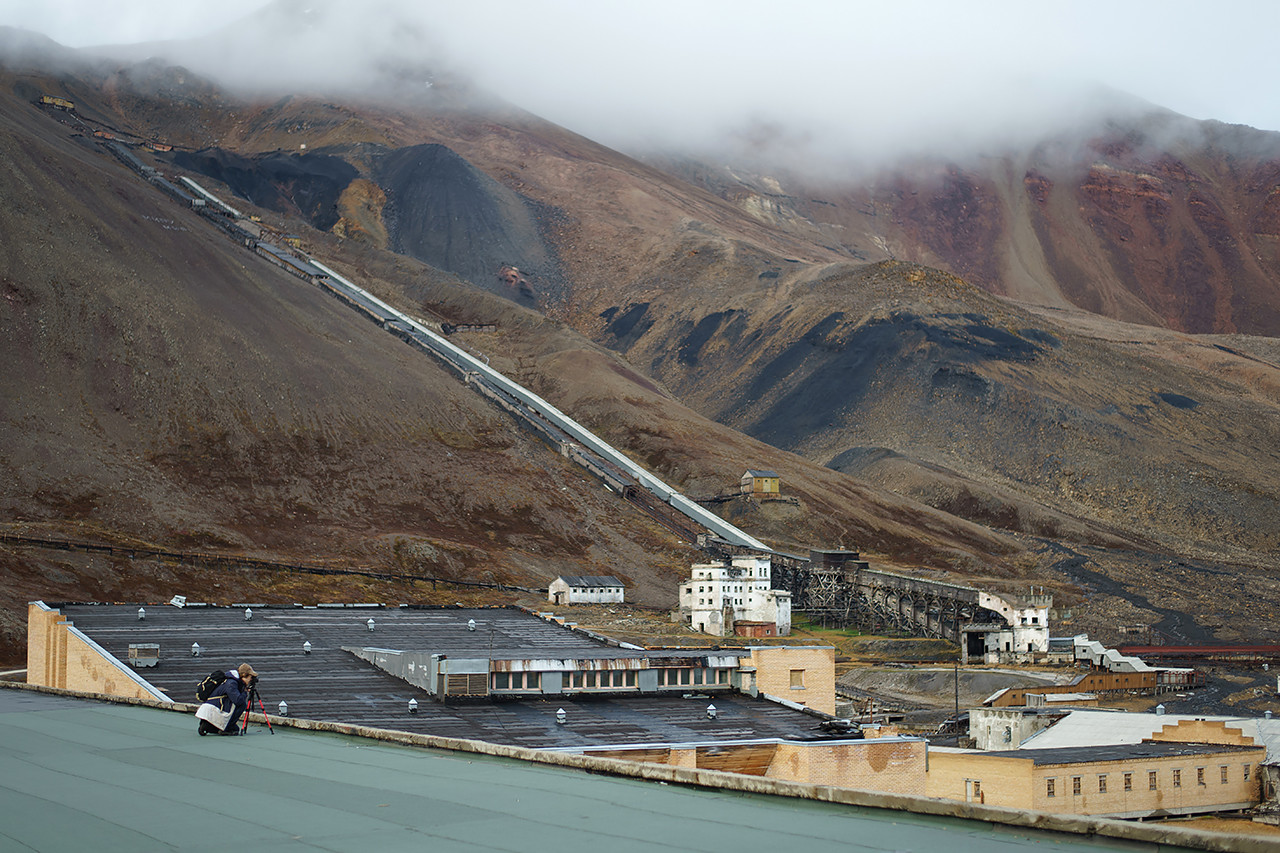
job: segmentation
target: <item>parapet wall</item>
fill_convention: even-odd
[[[154,688],[127,666],[81,632],[57,610],[37,601],[28,604],[28,683],[86,693],[101,694],[129,698],[167,701],[169,697]]]

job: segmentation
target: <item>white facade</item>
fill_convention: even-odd
[[[1065,711],[1056,714],[1033,712],[1021,707],[979,708],[969,710],[969,733],[977,750],[992,751],[1017,749],[1031,736],[1053,725],[1067,715]]]
[[[1004,623],[1000,630],[987,632],[985,639],[984,656],[989,663],[1005,661],[1019,655],[1048,652],[1049,630],[1048,610],[1052,602],[1052,596],[1043,594],[1026,596],[1024,601],[1016,602],[1004,597],[985,592],[979,592],[979,605],[999,615]]]
[[[624,586],[620,580],[612,576],[560,576],[548,586],[548,600],[557,604],[581,604],[624,603]]]
[[[768,623],[774,625],[773,635],[784,636],[791,632],[791,596],[789,591],[771,589],[771,560],[767,557],[737,556],[727,565],[720,561],[692,566],[690,578],[680,586],[680,610],[682,619],[698,631],[719,636],[733,635],[735,622]]]

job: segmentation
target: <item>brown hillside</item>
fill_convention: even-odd
[[[25,526],[229,550],[403,564],[456,577],[542,581],[564,570],[623,575],[646,601],[667,605],[690,553],[421,357],[304,284],[264,265],[152,190],[68,122],[29,103],[46,89],[77,100],[78,112],[135,139],[160,138],[187,149],[151,161],[171,174],[179,161],[236,204],[303,238],[312,252],[405,309],[443,320],[497,325],[458,339],[691,495],[731,490],[745,467],[777,469],[791,503],[718,503],[743,528],[787,549],[840,544],[865,548],[876,561],[996,584],[1049,583],[1070,606],[1071,630],[1147,622],[1182,637],[1232,636],[1272,622],[1280,469],[1274,347],[1257,337],[1204,338],[1111,321],[1080,311],[1031,309],[932,268],[882,259],[890,252],[946,264],[949,252],[987,289],[1068,308],[1051,276],[1006,276],[1010,255],[980,248],[1010,233],[1074,259],[1078,285],[1118,315],[1152,322],[1164,316],[1102,266],[1094,227],[1066,217],[1037,237],[1009,188],[1066,212],[1077,186],[1103,200],[1100,181],[1068,183],[1047,163],[1030,182],[945,170],[941,195],[831,193],[726,192],[722,176],[698,186],[512,109],[462,110],[444,99],[339,103],[292,97],[260,103],[234,99],[188,74],[154,64],[51,76],[16,72],[2,80],[6,209],[0,212],[9,258],[4,324],[17,372],[7,377],[5,438],[15,450],[5,512]],[[1202,187],[1179,224],[1178,246],[1198,245],[1213,210]],[[1137,198],[1156,191],[1136,180],[1116,184]]]

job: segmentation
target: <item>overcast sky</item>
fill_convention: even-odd
[[[340,5],[308,16],[312,24],[259,49],[250,75],[260,80],[294,74],[322,85],[352,77],[351,64],[395,56],[428,62],[440,57],[512,102],[609,144],[708,138],[727,131],[766,134],[773,121],[791,134],[834,139],[848,150],[909,144],[912,140],[963,141],[1066,121],[1104,86],[1188,115],[1280,131],[1280,99],[1273,92],[1280,75],[1280,2],[1189,2],[934,0],[865,3],[836,0],[619,0],[373,0]],[[92,0],[0,0],[0,23],[32,29],[72,47],[206,36],[269,4],[264,0],[168,0],[164,4]],[[310,7],[323,8],[326,0],[286,0],[289,20],[301,21]],[[190,54],[191,64],[207,74],[206,60]]]

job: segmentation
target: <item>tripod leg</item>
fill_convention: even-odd
[[[257,699],[259,707],[269,731],[273,736],[274,730],[270,722],[261,699],[255,695]]]

